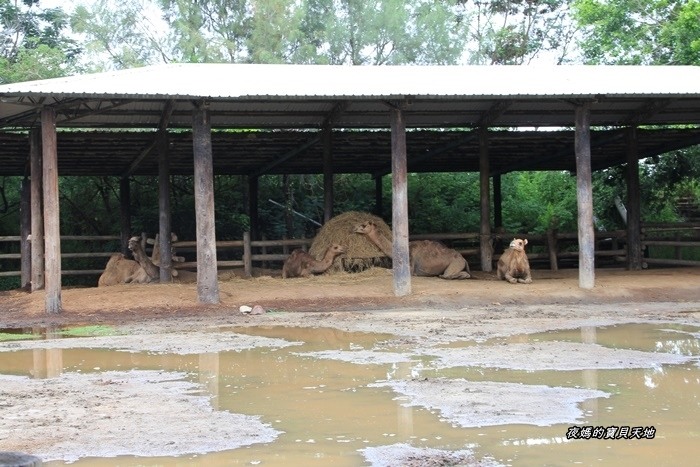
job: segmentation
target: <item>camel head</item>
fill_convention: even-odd
[[[353,231],[356,233],[368,235],[369,233],[376,232],[377,228],[376,224],[372,221],[366,221],[364,222],[356,225]]]
[[[335,256],[337,256],[346,253],[346,247],[342,245],[338,244],[333,244],[329,247],[329,251],[333,252]]]
[[[525,246],[528,242],[527,239],[520,239],[514,238],[510,243],[509,247],[517,251],[524,251]]]
[[[128,247],[131,252],[135,251],[135,249],[140,248],[141,238],[142,237],[136,236],[129,238],[128,245]]]

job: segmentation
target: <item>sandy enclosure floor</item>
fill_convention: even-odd
[[[196,303],[196,285],[129,285],[104,288],[63,289],[64,312],[50,317],[43,313],[43,293],[0,292],[0,327],[61,326],[96,323],[113,325],[121,335],[67,340],[0,343],[0,351],[81,347],[188,354],[267,346],[277,348],[295,344],[280,339],[254,338],[218,332],[220,326],[294,326],[392,334],[395,340],[410,344],[412,355],[431,355],[447,367],[468,358],[485,366],[537,370],[549,360],[551,369],[638,367],[681,362],[677,356],[629,351],[623,352],[594,345],[555,343],[515,348],[520,344],[494,346],[480,345],[461,352],[436,347],[447,343],[470,340],[483,343],[491,338],[555,330],[628,323],[673,323],[700,326],[700,269],[660,269],[635,272],[608,270],[597,272],[594,290],[579,289],[577,271],[534,271],[534,284],[515,285],[495,280],[494,275],[477,272],[475,280],[449,281],[433,278],[412,278],[413,293],[409,297],[394,298],[390,272],[381,270],[357,274],[286,280],[271,276],[246,279],[235,277],[220,281],[221,304],[203,306]],[[226,450],[275,439],[279,432],[257,418],[215,411],[175,374],[131,371],[87,375],[63,374],[56,380],[0,376],[0,449],[40,454],[46,459],[70,461],[86,456],[109,457],[122,454],[142,456],[170,456]],[[561,405],[544,413],[525,413],[526,419],[540,424],[573,423],[581,413],[576,404],[589,397],[607,397],[598,390],[563,391],[543,386],[527,392],[502,384],[476,386],[468,381],[434,379],[429,384],[410,380],[382,382],[419,405],[439,409],[454,424],[522,423],[523,419],[510,417],[508,407],[537,407],[541,398],[557,399]],[[425,465],[428,459],[436,465],[494,465],[490,459],[474,459],[470,452],[418,451],[407,444],[366,449],[365,458],[372,465]],[[369,365],[387,357],[378,349],[370,352],[317,354],[314,358],[331,358]],[[147,445],[137,442],[118,417],[125,412],[138,422],[139,429],[151,434]],[[458,395],[467,391],[484,396],[472,408],[460,403]],[[259,316],[241,313],[238,306],[258,304],[269,311]],[[213,425],[224,427],[214,436],[199,439],[186,434],[204,432]],[[158,406],[167,394],[172,405],[166,411],[148,409]],[[91,443],[74,441],[88,430]],[[410,358],[393,352],[391,359]],[[97,452],[85,446],[99,446]]]

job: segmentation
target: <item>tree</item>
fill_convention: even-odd
[[[74,40],[68,37],[65,32],[68,25],[68,15],[60,8],[41,9],[39,0],[0,0],[0,84],[29,80],[57,77],[73,72],[77,57],[80,51]]]
[[[122,69],[152,64],[169,62],[176,58],[166,34],[166,26],[156,21],[155,6],[147,2],[136,0],[127,0],[115,4],[112,0],[99,0],[92,4],[77,6],[71,20],[71,25],[74,31],[83,35],[85,44],[85,51],[90,68],[95,71],[113,68]]]
[[[576,31],[575,25],[570,19],[569,2],[562,0],[518,0],[514,1],[498,0],[475,0],[472,5],[468,0],[461,0],[464,9],[473,19],[469,27],[469,43],[465,54],[467,63],[492,65],[497,64],[526,64],[537,58],[551,55],[558,65],[569,60],[570,50]]]
[[[574,17],[582,29],[583,35],[580,46],[586,62],[594,64],[687,65],[700,65],[700,0],[576,0],[573,5]],[[644,221],[663,221],[682,220],[676,208],[678,198],[691,197],[700,202],[700,196],[696,181],[700,176],[700,147],[693,147],[654,158],[646,159],[640,168],[641,200]],[[619,217],[614,211],[612,200],[617,196],[625,200],[624,172],[619,167],[593,174],[597,198],[604,200],[597,213],[609,225],[622,226]]]
[[[586,63],[601,64],[633,64],[648,65],[653,64],[686,65],[700,64],[700,0],[577,0],[573,3],[574,17],[583,30],[581,45]]]

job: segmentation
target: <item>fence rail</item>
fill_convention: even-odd
[[[309,249],[312,239],[251,240],[246,232],[242,240],[216,241],[217,257],[222,258],[216,263],[219,268],[244,268],[245,275],[252,276],[253,264],[284,262],[292,248]],[[495,246],[494,262],[498,260],[499,255],[512,238],[528,238],[528,258],[532,261],[549,261],[550,270],[558,270],[560,261],[578,258],[577,244],[578,236],[576,232],[562,232],[550,231],[545,234],[496,233],[492,235],[492,242]],[[681,258],[683,248],[700,248],[700,223],[671,224],[667,223],[647,223],[642,225],[642,248],[657,247],[674,248],[674,258],[644,258],[645,263],[687,266],[700,266],[700,261]],[[410,240],[432,240],[444,242],[469,259],[471,263],[478,264],[480,260],[479,232],[423,234],[411,236]],[[596,244],[595,256],[619,262],[625,261],[627,255],[626,230],[595,232]],[[190,254],[190,260],[172,264],[177,269],[196,269],[197,264],[192,254],[196,251],[196,241],[177,241],[172,244],[180,256]],[[20,252],[0,253],[0,277],[20,276],[21,272],[17,270],[5,270],[6,265],[13,262],[18,263],[21,258]],[[115,253],[111,251],[67,252],[61,254],[62,260],[108,258]],[[62,236],[61,241],[87,242],[109,242],[120,241],[120,236]],[[62,276],[81,275],[100,275],[103,269],[62,269]],[[0,247],[2,242],[19,244],[20,236],[0,236]],[[663,237],[673,233],[673,238]]]

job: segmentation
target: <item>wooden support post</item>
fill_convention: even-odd
[[[250,224],[250,235],[253,240],[257,240],[260,238],[258,209],[259,201],[259,178],[256,176],[248,176],[248,212]]]
[[[249,278],[252,277],[252,252],[251,237],[250,232],[246,231],[243,234],[243,254],[244,270],[245,276]]]
[[[402,110],[395,108],[390,111],[391,115],[392,168],[392,220],[393,242],[393,278],[394,292],[397,297],[411,294],[411,275],[408,238],[409,237],[408,218],[407,183],[407,163],[405,122]]]
[[[31,230],[31,192],[29,179],[26,176],[21,182],[20,205],[20,255],[21,259],[20,278],[20,287],[24,289],[29,290],[31,286],[31,244],[29,237]]]
[[[213,163],[210,115],[206,104],[201,102],[196,105],[193,115],[194,186],[195,202],[197,257],[197,281],[198,299],[199,303],[212,304],[220,303],[217,272],[217,260],[215,226],[215,217],[213,175]]]
[[[42,153],[41,142],[42,134],[37,128],[30,131],[30,167],[31,189],[31,232],[32,236],[31,247],[31,291],[42,290],[45,284],[44,275],[45,266],[44,263],[44,229],[43,218]]]
[[[502,219],[502,197],[501,178],[501,174],[497,174],[492,177],[493,183],[494,214],[494,227],[497,232],[503,226]]]
[[[45,303],[45,309],[46,313],[54,314],[62,312],[61,287],[61,260],[60,225],[57,150],[56,119],[54,108],[44,107],[41,112],[43,175],[44,222],[45,232],[44,244],[45,256],[45,286],[46,290]]]
[[[128,242],[131,237],[131,221],[130,198],[130,185],[128,175],[120,179],[119,191],[120,203],[120,224],[121,246],[121,252],[125,255],[129,256],[130,252],[128,246]]]
[[[629,270],[642,270],[641,219],[640,196],[640,186],[638,156],[637,133],[635,127],[630,127],[627,132],[626,173],[627,197],[627,265]]]
[[[558,271],[557,245],[557,235],[555,230],[551,228],[547,230],[547,244],[550,263],[550,269],[553,271]]]
[[[334,193],[334,171],[333,164],[332,141],[332,130],[329,124],[323,128],[322,142],[323,140],[323,172],[324,194],[324,224],[333,217]]]
[[[485,272],[491,272],[493,268],[493,252],[491,240],[490,215],[490,189],[489,185],[490,177],[490,165],[488,145],[488,129],[485,127],[480,127],[479,131],[480,151],[479,163],[480,173],[480,201],[481,211],[480,234],[480,248],[481,270]]]
[[[159,242],[160,256],[159,275],[161,283],[167,283],[172,281],[172,253],[170,191],[170,185],[168,135],[166,131],[160,131],[158,135],[158,153],[159,175],[158,179],[159,187]]]
[[[579,287],[586,289],[594,288],[595,278],[595,242],[593,213],[590,131],[590,103],[584,103],[577,106],[575,113],[575,143],[577,190],[578,222],[579,264]]]

